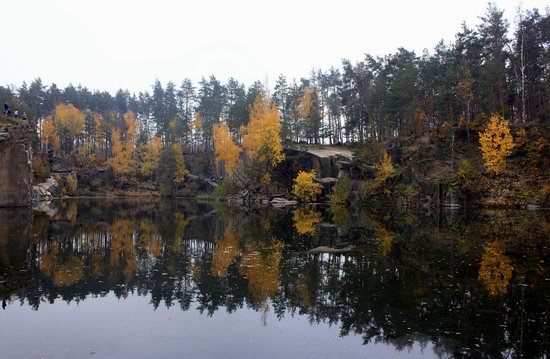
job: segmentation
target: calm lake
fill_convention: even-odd
[[[0,209],[0,293],[3,308],[0,312],[0,358],[454,358],[549,358],[550,350],[550,212],[518,211],[488,211],[467,213],[460,211],[402,212],[364,208],[302,207],[295,209],[252,209],[179,200],[93,200],[55,201],[34,211],[23,209]]]

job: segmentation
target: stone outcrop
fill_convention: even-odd
[[[294,200],[290,200],[283,198],[275,198],[270,201],[270,202],[272,206],[277,208],[281,208],[289,206],[293,206],[298,204],[298,202]]]
[[[218,184],[211,179],[202,176],[198,176],[190,174],[185,175],[185,187],[183,193],[185,197],[191,197],[195,196],[199,193],[211,193],[217,188]]]
[[[319,178],[332,177],[339,177],[341,172],[350,172],[351,162],[353,158],[352,152],[348,149],[331,146],[316,146],[314,147],[306,146],[300,147],[284,147],[285,161],[289,162],[288,167],[308,171],[314,170]]]
[[[46,182],[33,186],[33,202],[47,201],[53,199],[53,195],[59,190],[59,184],[53,176],[48,178]]]
[[[0,124],[0,207],[10,207],[29,206],[32,202],[32,162],[31,131],[30,127],[26,124]]]

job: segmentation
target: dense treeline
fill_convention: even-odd
[[[400,47],[396,53],[380,57],[366,55],[364,60],[356,63],[344,59],[341,67],[313,71],[307,79],[289,80],[283,75],[278,78],[270,96],[280,115],[282,140],[329,144],[356,142],[407,135],[420,127],[433,128],[445,125],[467,129],[479,129],[486,124],[491,114],[498,113],[516,124],[550,121],[550,13],[542,14],[536,9],[519,12],[516,28],[513,33],[501,10],[489,3],[486,13],[474,29],[464,24],[451,43],[439,42],[432,53],[425,51],[420,55]],[[132,167],[145,176],[152,175],[146,158],[148,153],[160,154],[163,148],[172,149],[175,153],[164,155],[172,157],[185,152],[212,152],[214,146],[213,125],[225,123],[237,144],[242,143],[243,128],[251,121],[249,110],[259,95],[267,91],[259,81],[248,87],[232,77],[224,85],[213,75],[195,84],[187,78],[180,84],[169,82],[164,86],[157,80],[150,91],[135,93],[120,89],[114,96],[107,92],[91,91],[87,87],[70,85],[61,90],[54,84],[44,85],[39,78],[18,88],[0,88],[0,99],[25,112],[36,129],[36,147],[45,150],[50,146],[59,154],[78,156],[81,162],[105,163],[115,157],[122,167],[133,161]],[[213,156],[207,156],[206,172],[213,172]],[[71,104],[71,107],[60,108],[59,104]]]

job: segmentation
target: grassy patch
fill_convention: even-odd
[[[0,124],[7,124],[20,125],[23,123],[21,119],[17,118],[0,115]]]

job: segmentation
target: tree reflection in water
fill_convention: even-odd
[[[246,308],[264,313],[272,309],[279,320],[297,314],[307,316],[311,323],[327,323],[339,326],[341,335],[361,334],[365,342],[389,342],[399,349],[406,349],[414,343],[432,343],[438,356],[543,357],[550,354],[548,315],[550,292],[549,254],[550,222],[548,214],[487,212],[467,214],[449,213],[427,214],[380,213],[362,209],[300,207],[294,210],[257,209],[247,210],[193,203],[148,200],[124,201],[81,201],[58,202],[45,213],[35,212],[32,220],[23,212],[0,212],[0,275],[0,294],[5,303],[26,303],[38,311],[42,302],[90,300],[110,292],[122,299],[132,293],[151,297],[153,307],[178,305],[183,310],[189,310],[191,305],[210,315],[221,309],[229,313]]]

